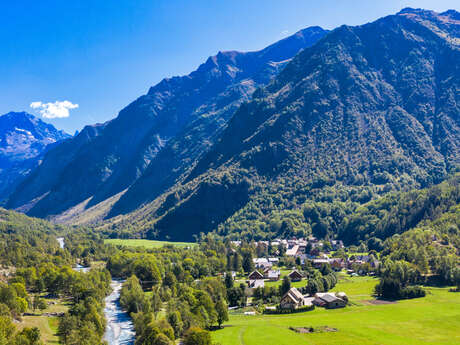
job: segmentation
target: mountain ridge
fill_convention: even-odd
[[[31,174],[9,199],[8,207],[17,208],[29,203],[28,215],[45,217],[59,214],[89,199],[86,208],[90,208],[127,189],[143,174],[152,161],[158,157],[156,167],[150,169],[154,176],[156,170],[163,170],[151,189],[155,197],[172,185],[188,166],[182,162],[185,156],[195,158],[210,145],[209,141],[216,132],[222,129],[228,119],[241,102],[246,101],[260,83],[269,81],[292,55],[304,47],[312,44],[328,32],[315,26],[300,32],[268,47],[269,49],[256,52],[243,53],[235,52],[220,53],[210,58],[195,71],[186,76],[165,79],[122,110],[116,118],[96,128],[87,127],[74,139],[76,143],[73,148],[71,143],[67,144],[66,158],[60,159],[63,149],[59,147],[45,158],[43,164]],[[117,212],[124,212],[153,198],[149,195],[143,195],[140,199],[135,195],[134,200],[119,204]],[[168,162],[168,172],[158,166]],[[166,149],[170,150],[162,156],[157,156]],[[276,57],[282,61],[270,61]],[[284,46],[289,46],[292,51],[288,51]],[[276,49],[278,44],[284,48]]]
[[[295,202],[299,194],[306,200],[316,194],[321,195],[321,186],[336,186],[334,193],[341,188],[350,192],[382,193],[414,186],[424,187],[440,181],[460,164],[460,137],[459,100],[460,77],[457,12],[436,13],[431,11],[405,9],[401,14],[384,17],[374,22],[354,27],[343,26],[334,30],[316,44],[299,53],[269,85],[254,92],[252,101],[241,105],[213,146],[200,160],[182,184],[165,197],[121,223],[134,222],[152,238],[190,239],[199,233],[218,229],[225,232],[227,227],[246,223],[257,229],[277,209],[294,210],[302,205]],[[284,193],[292,193],[293,201],[288,198],[279,207],[274,200]],[[242,188],[237,201],[232,195],[233,188]]]

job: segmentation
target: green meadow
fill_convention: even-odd
[[[29,328],[37,327],[40,331],[42,339],[45,344],[59,344],[59,340],[57,334],[58,329],[59,317],[50,317],[41,314],[46,313],[57,313],[66,312],[69,308],[68,301],[61,299],[47,299],[46,302],[53,301],[57,304],[52,304],[48,306],[45,310],[41,311],[37,310],[28,310],[29,313],[32,313],[36,315],[31,315],[23,316],[20,323],[18,323],[18,327],[21,329],[25,327],[31,327]]]
[[[129,247],[137,247],[154,248],[158,248],[167,245],[171,245],[179,247],[191,247],[196,246],[196,243],[184,242],[180,242],[158,241],[154,240],[136,239],[106,239],[104,242],[108,244],[119,245]]]
[[[287,315],[262,315],[250,316],[235,312],[230,315],[230,319],[225,328],[212,333],[214,341],[222,345],[251,345],[262,344],[266,345],[321,344],[353,345],[362,344],[383,344],[387,345],[398,344],[460,344],[460,293],[449,292],[447,288],[427,288],[427,296],[419,299],[406,300],[385,304],[373,304],[373,299],[371,295],[377,279],[368,277],[361,277],[351,278],[343,277],[332,291],[343,291],[347,293],[351,302],[346,308],[334,310],[326,310],[318,307],[314,311]],[[290,327],[313,327],[326,326],[338,329],[337,333],[333,332],[302,334],[290,330]]]

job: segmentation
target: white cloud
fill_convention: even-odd
[[[52,118],[64,118],[69,117],[69,110],[78,108],[79,106],[78,104],[74,104],[69,101],[65,100],[66,101],[59,101],[47,103],[43,103],[39,101],[30,103],[30,107],[34,109],[38,109],[38,110],[42,117],[51,119]]]
[[[284,30],[279,34],[282,36],[287,36],[289,34],[289,30]]]

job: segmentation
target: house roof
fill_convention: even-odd
[[[311,306],[313,303],[313,299],[314,301],[315,297],[305,297],[304,300],[304,305],[309,306]]]
[[[348,296],[346,294],[345,292],[338,292],[337,294],[336,292],[336,296],[339,298],[343,298],[342,299]]]
[[[297,303],[301,301],[304,298],[302,294],[295,288],[291,288],[288,292],[287,291],[283,297],[283,299],[287,297]]]
[[[258,271],[256,270],[254,271],[249,274],[249,278],[254,280],[255,279],[263,279],[263,274],[262,274]]]
[[[329,303],[333,302],[337,300],[341,300],[339,298],[334,295],[336,294],[330,293],[318,293],[317,292],[316,297],[321,299],[326,302]]]
[[[297,254],[299,247],[299,245],[294,245],[292,248],[287,250],[286,253],[287,256],[295,256]]]
[[[300,291],[295,288],[291,288],[290,291],[291,293],[295,295],[297,299],[303,299],[303,295],[300,292]]]
[[[256,280],[250,280],[249,283],[249,287],[253,288],[264,287],[264,280],[258,279]]]
[[[268,263],[268,259],[266,258],[253,258],[253,262],[256,263]]]
[[[273,264],[269,262],[258,262],[260,263],[256,263],[255,266],[259,268],[269,268],[273,266]]]
[[[313,263],[329,263],[329,259],[313,259]]]
[[[280,271],[278,270],[269,270],[268,273],[268,277],[270,278],[275,277],[279,277],[280,275]]]
[[[290,272],[288,276],[290,277],[293,276],[298,277],[302,277],[302,275],[296,270],[292,270],[294,271]]]

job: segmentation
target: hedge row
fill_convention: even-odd
[[[266,309],[265,309],[263,313],[266,314],[284,314],[299,313],[304,312],[311,311],[315,309],[315,306],[313,305],[309,306],[305,306],[295,309],[282,309],[278,306],[276,310]]]

